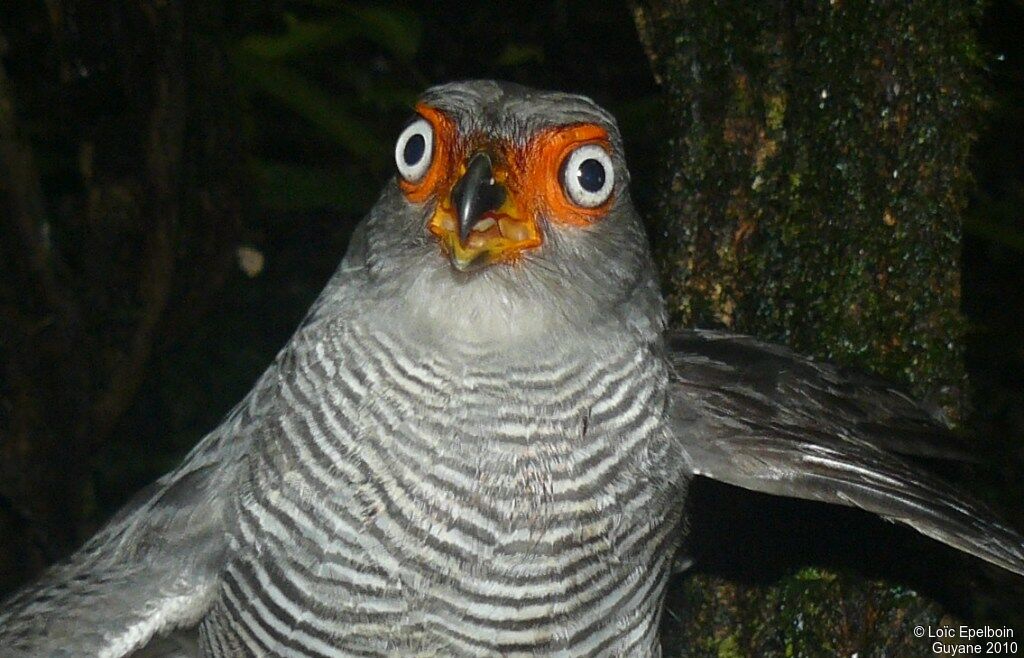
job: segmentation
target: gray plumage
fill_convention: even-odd
[[[703,331],[665,333],[663,309],[641,224],[630,200],[620,138],[612,116],[585,98],[487,82],[470,82],[431,88],[422,101],[453,119],[460,135],[519,144],[553,126],[589,123],[606,130],[616,187],[606,215],[584,227],[539,217],[544,243],[514,262],[457,272],[426,227],[438,201],[410,202],[393,180],[359,228],[343,263],[289,343],[239,406],[170,473],[146,489],[80,551],[0,607],[0,648],[12,656],[125,656],[144,648],[145,655],[253,656],[659,655],[657,632],[665,585],[684,532],[682,514],[688,481],[698,475],[765,492],[861,507],[1023,575],[1024,539],[977,505],[892,454],[932,452],[945,427],[917,403],[882,383],[832,368],[746,337]]]

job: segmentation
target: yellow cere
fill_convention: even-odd
[[[428,227],[430,232],[437,237],[455,265],[461,270],[472,265],[517,260],[524,250],[539,246],[543,240],[535,220],[521,209],[514,195],[510,190],[499,209],[485,213],[482,219],[478,221],[464,243],[459,238],[458,222],[449,195],[440,200]],[[505,172],[495,170],[495,178],[504,183]]]

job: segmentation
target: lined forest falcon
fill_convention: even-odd
[[[302,324],[248,396],[171,472],[146,489],[73,556],[0,607],[0,645],[4,656],[207,656],[660,656],[657,633],[665,586],[684,533],[683,504],[691,478],[701,476],[764,492],[860,507],[1023,575],[1024,538],[962,495],[893,454],[923,450],[917,439],[944,429],[916,402],[874,379],[852,375],[747,337],[708,331],[666,332],[663,305],[640,220],[631,203],[620,135],[611,115],[586,98],[487,81],[438,86],[425,92],[395,148],[398,173],[358,229],[347,255]]]

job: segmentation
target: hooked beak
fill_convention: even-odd
[[[516,260],[524,250],[537,246],[542,242],[535,220],[526,216],[505,183],[508,172],[493,165],[491,157],[487,152],[478,152],[470,158],[462,175],[452,188],[448,199],[441,199],[427,229],[439,239],[453,266],[460,271],[471,271],[495,262]]]
[[[478,153],[470,161],[465,173],[452,189],[451,198],[455,210],[459,228],[458,234],[461,243],[465,244],[475,226],[484,221],[486,214],[497,210],[505,201],[507,194],[505,186],[495,180],[490,157],[485,153]]]

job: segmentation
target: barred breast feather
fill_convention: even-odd
[[[258,419],[259,448],[252,450],[232,529],[230,559],[214,608],[202,624],[202,643],[209,655],[398,656],[427,655],[653,655],[664,584],[678,539],[679,495],[658,476],[666,447],[661,422],[667,374],[645,340],[598,340],[576,354],[562,348],[533,352],[524,344],[515,357],[484,347],[425,345],[356,319],[310,330],[310,344],[298,336],[292,358],[283,361],[276,397],[281,407]]]

